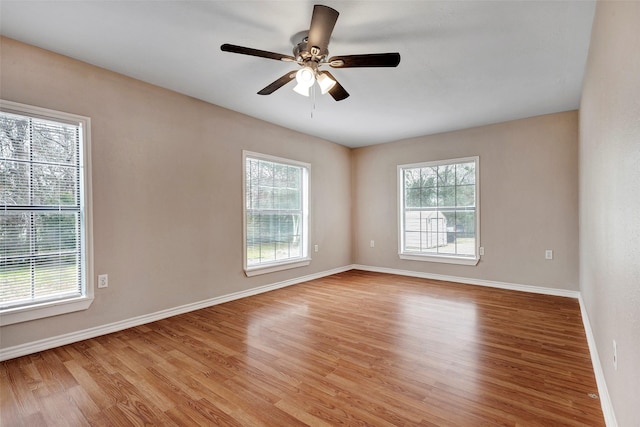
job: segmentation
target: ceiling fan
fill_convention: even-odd
[[[382,67],[397,67],[400,61],[400,53],[385,53],[335,56],[327,59],[329,53],[328,46],[332,32],[340,12],[323,5],[315,5],[308,34],[293,48],[293,56],[229,44],[220,45],[222,51],[266,58],[288,62],[295,62],[301,66],[300,70],[287,73],[258,92],[261,95],[269,95],[295,78],[297,83],[293,90],[302,95],[308,96],[312,87],[317,81],[322,94],[329,93],[337,102],[346,98],[350,95],[329,71],[319,69],[324,65],[328,65],[333,68]]]

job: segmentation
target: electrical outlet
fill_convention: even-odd
[[[315,246],[314,244],[314,251],[317,252],[318,252],[319,248],[320,247],[316,244]]]
[[[101,274],[103,275],[98,275],[98,288],[104,288],[108,287],[108,275],[106,274]]]
[[[554,259],[553,258],[553,250],[546,250],[545,253],[545,259],[550,260]]]
[[[485,254],[484,247],[480,247],[479,250],[479,255],[482,256]]]
[[[617,370],[618,364],[617,365],[618,360],[617,351],[617,344],[615,340],[613,340],[613,360],[614,370],[618,371]]]
[[[370,246],[371,248],[375,247],[375,241],[373,240],[370,241]]]

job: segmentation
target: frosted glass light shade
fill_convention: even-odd
[[[304,67],[296,73],[296,78],[297,84],[294,88],[294,91],[304,96],[309,96],[309,90],[313,85],[315,81],[314,73],[312,69],[308,67]]]
[[[325,74],[319,74],[317,78],[318,83],[321,89],[321,94],[325,94],[331,90],[335,85],[336,81],[332,79],[332,78]]]
[[[297,93],[308,97],[310,92],[310,87],[302,85],[299,83],[292,89]]]

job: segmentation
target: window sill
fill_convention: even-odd
[[[43,318],[79,311],[88,309],[93,301],[93,297],[78,297],[69,299],[56,301],[11,309],[3,310],[0,314],[0,326],[4,326]]]
[[[311,258],[305,258],[293,261],[289,261],[280,263],[275,263],[271,264],[245,268],[245,273],[247,277],[270,273],[283,270],[296,268],[310,265]]]
[[[442,256],[422,255],[416,254],[400,253],[398,258],[405,260],[428,262],[447,263],[451,264],[466,265],[474,266],[478,264],[481,258],[456,257],[454,256]]]

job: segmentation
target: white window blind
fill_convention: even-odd
[[[245,196],[245,271],[282,264],[287,264],[306,259],[308,254],[308,193],[308,177],[309,165],[298,162],[252,153],[245,152],[244,160],[245,176],[244,184]]]
[[[398,166],[399,167],[400,221],[400,256],[405,259],[409,259],[450,262],[455,259],[461,263],[475,264],[479,258],[477,254],[479,240],[478,191],[478,157]]]
[[[83,203],[84,199],[83,164],[83,123],[66,121],[5,110],[0,112],[0,310],[6,310],[85,296],[85,267]]]

